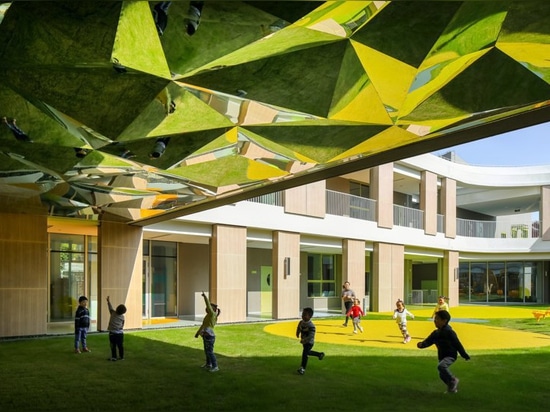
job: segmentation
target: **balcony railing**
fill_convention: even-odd
[[[444,215],[438,214],[437,217],[437,232],[439,233],[443,233],[445,232],[444,221]]]
[[[423,229],[424,224],[423,223],[424,212],[422,210],[405,207],[398,205],[393,204],[393,208],[394,216],[393,215],[394,225],[407,227],[419,229]]]
[[[541,221],[534,221],[530,223],[516,223],[512,224],[495,221],[481,221],[456,218],[456,232],[457,236],[484,238],[540,238]],[[329,214],[376,222],[376,200],[360,197],[336,191],[326,190],[326,213]],[[394,225],[419,229],[423,229],[424,214],[422,210],[404,207],[399,205],[393,205],[394,219]],[[249,199],[248,201],[283,207],[284,203],[284,192],[275,192]],[[437,233],[444,233],[444,215],[437,214]]]
[[[540,233],[541,221],[534,221],[529,224],[525,223],[504,223],[496,221],[482,221],[463,219],[457,218],[457,230],[456,232],[458,236],[488,238],[536,238],[540,237]]]
[[[283,192],[272,192],[274,193],[270,193],[263,195],[259,196],[248,199],[248,201],[264,204],[278,206],[284,206],[283,197]]]
[[[334,191],[327,190],[326,203],[326,213],[339,216],[343,216],[370,221],[376,221],[376,201],[370,199]]]

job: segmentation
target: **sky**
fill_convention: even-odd
[[[467,163],[472,165],[487,166],[527,166],[550,165],[550,122],[549,122],[483,139],[473,142],[443,149],[432,153],[436,155],[441,155],[450,151],[454,151],[457,155]]]

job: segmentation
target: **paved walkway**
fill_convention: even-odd
[[[533,309],[526,308],[519,309],[502,307],[476,306],[461,306],[450,310],[452,318],[450,323],[467,350],[486,349],[493,349],[532,348],[550,346],[550,336],[531,332],[526,332],[505,328],[501,328],[485,325],[484,319],[499,318],[524,318],[537,323],[532,313]],[[409,309],[415,316],[414,320],[408,320],[408,329],[412,339],[410,343],[404,345],[400,331],[396,323],[392,318],[392,313],[387,313],[388,320],[369,320],[368,316],[362,319],[363,333],[353,334],[353,328],[350,322],[347,328],[342,326],[343,317],[326,319],[313,319],[317,327],[316,342],[417,350],[416,343],[428,336],[435,328],[433,321],[429,318],[433,312],[433,308],[413,311]],[[290,321],[267,325],[264,330],[275,335],[291,337],[295,339],[297,321]],[[550,322],[550,318],[540,320],[540,322]]]

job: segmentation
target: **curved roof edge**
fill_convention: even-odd
[[[500,167],[490,166],[477,166],[453,162],[432,154],[424,154],[401,160],[395,162],[416,169],[429,171],[443,177],[447,177],[468,185],[480,186],[497,187],[540,186],[550,185],[550,165],[538,166],[504,166]]]

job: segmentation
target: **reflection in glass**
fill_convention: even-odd
[[[49,318],[50,322],[72,321],[77,307],[79,296],[94,293],[96,287],[92,288],[90,283],[97,282],[97,262],[96,255],[91,253],[87,256],[85,244],[87,238],[82,235],[50,234],[50,293]],[[93,311],[93,301],[89,297],[89,310]],[[95,238],[91,243],[96,244]]]

